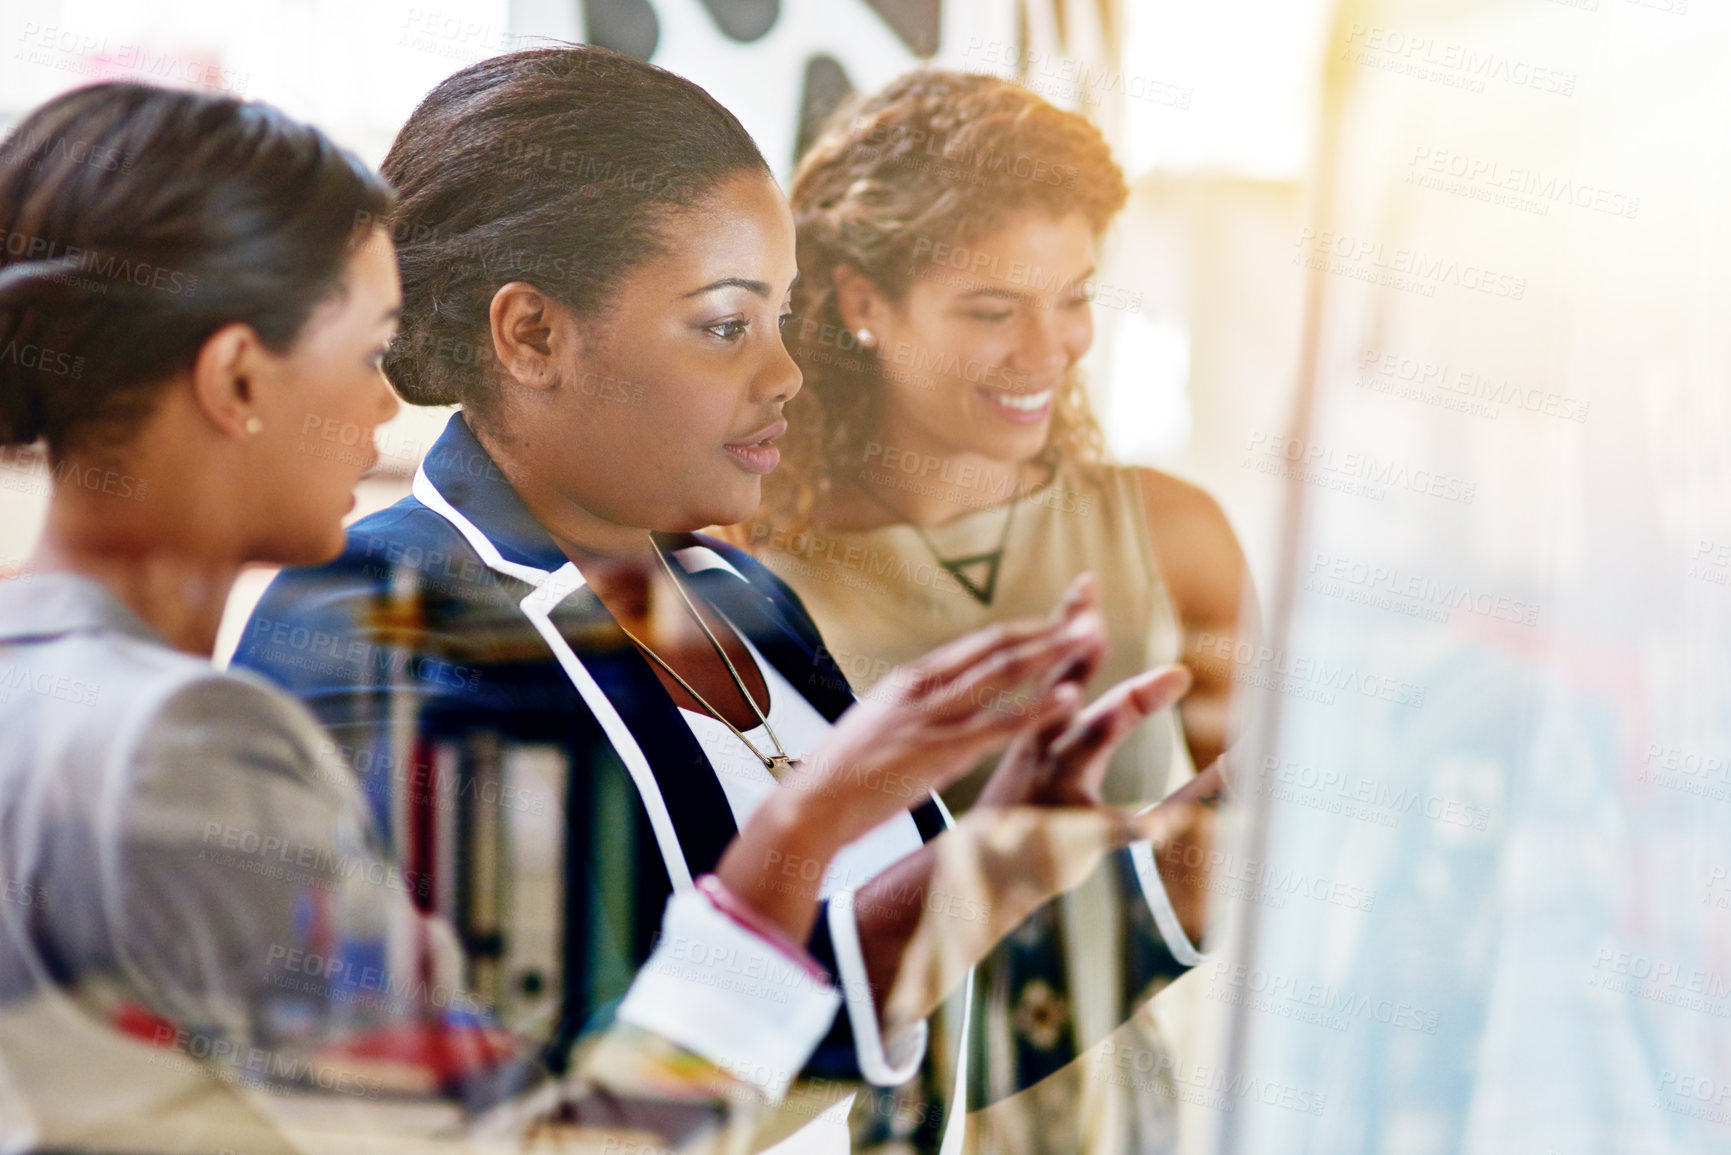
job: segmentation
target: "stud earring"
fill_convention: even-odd
[[[859,344],[863,347],[869,348],[872,347],[875,341],[875,337],[869,328],[862,328],[857,331],[856,336]]]
[[[263,422],[257,415],[247,418],[244,424],[245,431],[250,435],[255,435],[264,429]]]

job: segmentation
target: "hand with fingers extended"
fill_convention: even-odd
[[[890,867],[860,889],[854,902],[868,974],[879,1001],[889,993],[919,927],[929,924],[923,904],[939,864],[947,862],[957,894],[966,883],[981,888],[982,907],[1007,912],[1028,910],[1081,880],[1105,853],[1144,837],[1137,815],[1099,805],[1101,784],[1110,754],[1145,718],[1175,703],[1190,686],[1190,674],[1180,666],[1167,666],[1125,681],[1084,710],[1083,687],[1102,662],[1106,645],[1092,576],[1079,577],[1046,621],[1014,627],[1014,639],[976,635],[926,659],[940,670],[960,656],[994,645],[1003,655],[995,667],[1016,666],[997,678],[1018,677],[1032,686],[1017,724],[990,722],[993,738],[1008,735],[1008,749],[975,807],[959,826]],[[919,974],[907,989],[931,993],[983,955],[1014,924],[998,921],[970,927],[967,934],[951,934],[937,954],[921,953]],[[941,762],[926,751],[925,775],[933,788],[940,787],[990,752],[991,742],[955,747],[961,763]],[[1041,662],[1015,656],[1034,639],[1061,638],[1062,643],[1044,648]],[[1005,846],[1041,847],[1041,853],[1019,861]],[[905,695],[910,683],[892,683],[890,694]],[[996,703],[975,696],[973,708]]]
[[[1098,667],[1104,655],[1103,643],[1098,649],[1084,648],[1076,664],[1064,670],[1052,694],[1066,685],[1075,685],[1079,693],[1042,725],[1021,731],[1009,746],[976,803],[976,809],[1039,806],[1066,808],[1099,807],[1104,779],[1111,754],[1144,720],[1181,700],[1192,684],[1192,675],[1183,665],[1165,665],[1121,681],[1085,708],[1078,706],[1080,688]],[[1182,928],[1195,941],[1200,941],[1206,928],[1210,889],[1208,868],[1214,844],[1218,808],[1226,793],[1226,755],[1169,797],[1111,825],[1116,845],[1150,840],[1161,863],[1184,863],[1183,869],[1166,868],[1162,881]],[[1053,616],[1091,634],[1085,623],[1094,616],[1094,581],[1085,573],[1072,584]]]
[[[1072,583],[1051,619],[1087,639],[1078,645],[1078,659],[1062,671],[1048,696],[1069,703],[1040,725],[1026,728],[1013,740],[979,797],[976,806],[1052,805],[1057,806],[1098,806],[1110,755],[1144,720],[1180,701],[1192,683],[1190,671],[1178,664],[1165,665],[1128,678],[1112,687],[1086,708],[1081,708],[1082,688],[1104,659],[1104,635],[1094,603],[1098,589],[1091,575],[1083,574]],[[1075,694],[1061,693],[1072,686]]]
[[[792,767],[777,791],[759,808],[723,856],[715,872],[728,889],[799,942],[809,934],[816,912],[816,895],[801,888],[777,888],[766,871],[774,853],[826,864],[839,850],[896,814],[921,805],[930,794],[956,780],[982,759],[1026,733],[1044,730],[1076,712],[1082,689],[1065,673],[1087,662],[1099,645],[1099,621],[1076,615],[1055,614],[1046,619],[995,625],[964,637],[887,674],[871,692],[842,716],[818,750]]]
[[[860,833],[950,784],[995,750],[1074,715],[1082,687],[1064,674],[1087,660],[1101,642],[1098,618],[1054,615],[1048,619],[996,625],[966,636],[890,673],[841,719],[818,753],[800,765],[793,784],[848,800],[846,806],[830,808],[832,820],[851,820]],[[894,775],[899,788],[892,799],[873,798],[863,769]]]

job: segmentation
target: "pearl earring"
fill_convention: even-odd
[[[255,435],[264,429],[263,422],[257,415],[247,418],[244,424],[245,431],[250,435]]]
[[[867,328],[862,328],[857,331],[856,336],[859,344],[863,347],[869,348],[874,344],[875,340],[874,334]]]

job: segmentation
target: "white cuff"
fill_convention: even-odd
[[[902,1029],[888,1042],[882,1039],[876,1006],[860,946],[852,891],[842,891],[830,896],[828,917],[838,974],[855,1041],[857,1058],[863,1078],[873,1085],[887,1087],[903,1084],[917,1072],[926,1052],[929,1031],[924,1019]]]
[[[1145,840],[1132,843],[1129,847],[1139,883],[1156,925],[1175,961],[1187,967],[1193,967],[1207,961],[1208,956],[1198,951],[1186,935],[1173,908],[1154,861],[1152,842]]]
[[[656,948],[638,973],[617,1011],[618,1019],[659,1035],[761,1090],[770,1101],[778,1101],[832,1026],[842,999],[834,988],[817,982],[783,952],[735,923],[695,890],[681,890],[669,900]]]

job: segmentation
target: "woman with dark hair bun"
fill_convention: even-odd
[[[728,1133],[730,1110],[778,1094],[827,1029],[840,1000],[827,975],[798,946],[816,915],[816,897],[767,889],[760,865],[771,855],[823,868],[849,840],[901,808],[885,780],[924,790],[1021,730],[1059,717],[1067,695],[1037,682],[1088,643],[1044,622],[968,642],[914,668],[906,688],[841,721],[815,758],[760,808],[697,884],[654,912],[667,946],[620,980],[626,996],[593,1068],[562,1084],[540,1083],[539,1042],[498,1031],[487,1002],[454,983],[463,961],[419,863],[398,863],[379,845],[365,798],[310,714],[252,674],[214,672],[208,660],[231,581],[246,563],[314,564],[339,553],[354,484],[373,461],[372,432],[399,407],[381,371],[400,304],[386,185],[318,132],[264,105],[129,84],[102,84],[58,97],[24,119],[1,149],[17,160],[0,171],[0,446],[44,442],[54,483],[45,530],[25,575],[0,586],[0,1135],[3,1149],[284,1152],[376,1143],[456,1127],[465,1108],[500,1106],[487,1122],[512,1129],[539,1104],[580,1125],[644,1128],[670,1142]],[[308,453],[307,429],[354,430],[355,454]],[[975,703],[1033,681],[1024,717],[978,710]],[[130,159],[124,172],[75,163],[67,140]],[[739,986],[721,962],[784,978],[765,991]],[[825,824],[803,821],[816,798],[825,800]],[[861,782],[832,772],[834,764],[871,771]]]
[[[733,116],[693,83],[601,48],[567,47],[502,55],[468,67],[434,88],[400,132],[382,169],[402,198],[392,222],[404,284],[402,332],[385,369],[408,400],[461,405],[419,469],[411,497],[351,527],[344,556],[327,566],[283,572],[260,601],[235,660],[280,682],[312,706],[368,785],[394,846],[410,861],[430,863],[462,936],[486,961],[483,979],[513,1022],[554,1021],[548,1060],[557,1066],[583,1025],[611,1014],[654,941],[656,911],[700,877],[785,780],[816,758],[899,798],[898,811],[848,843],[827,871],[801,859],[763,859],[765,893],[824,900],[806,945],[844,992],[845,1010],[800,1076],[893,1088],[922,1065],[927,1024],[895,1016],[889,979],[921,911],[941,911],[960,942],[983,912],[930,890],[931,846],[948,818],[924,786],[938,752],[885,725],[838,749],[856,702],[838,661],[787,586],[742,551],[696,532],[754,514],[802,377],[782,341],[795,270],[793,218],[755,145]],[[1103,758],[1135,721],[1180,697],[1189,677],[1169,667],[1132,676],[1093,711],[1025,729],[993,777],[1001,804],[1092,804]],[[1041,608],[1046,625],[999,624],[987,640],[1055,630],[1056,658],[1038,695],[974,699],[984,714],[1023,714],[1052,693],[1069,699],[1100,661],[1100,627],[1085,579]],[[1121,905],[1135,982],[1181,971],[1188,943],[1157,876],[1118,854],[1099,873],[1138,897]],[[474,797],[523,778],[531,757],[562,802],[557,844],[527,850],[522,822],[461,801],[448,819],[433,799]],[[865,1130],[935,1149],[958,1097],[908,1112],[877,1096]],[[791,1150],[848,1150],[845,1093],[790,1116]],[[553,891],[561,935],[548,943],[518,929],[522,907]],[[1185,815],[1174,844],[1206,841],[1207,818],[1185,795],[1158,816]],[[1013,893],[1021,870],[1065,857],[1055,844],[987,880]],[[829,802],[817,799],[801,820],[807,830],[835,822]],[[905,693],[907,671],[887,675],[880,692]],[[866,754],[903,768],[876,777]],[[314,657],[298,639],[327,638]]]

